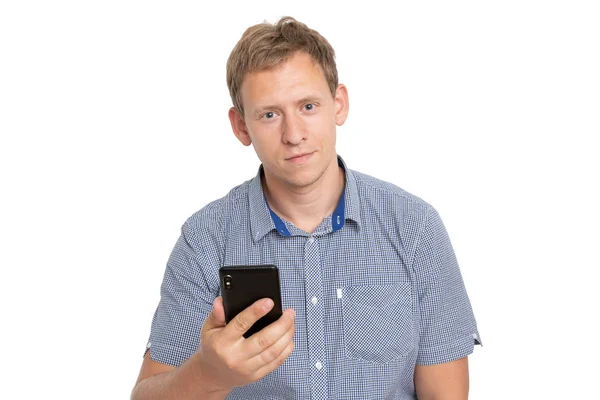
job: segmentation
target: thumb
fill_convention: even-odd
[[[213,308],[211,312],[205,321],[202,329],[203,331],[217,328],[221,328],[226,326],[224,309],[222,297],[218,296],[213,303]]]

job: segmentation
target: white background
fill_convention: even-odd
[[[349,167],[395,183],[437,207],[452,238],[484,343],[470,358],[472,399],[534,399],[597,398],[598,348],[599,187],[598,137],[600,129],[600,15],[596,1],[476,1],[384,3],[372,0],[360,3],[256,1],[239,2],[73,1],[4,1],[0,7],[0,162],[1,372],[0,399],[127,399],[138,373],[167,259],[187,216],[255,174],[259,162],[251,149],[236,142],[226,117],[230,102],[225,82],[225,59],[247,26],[290,14],[326,36],[336,50],[340,79],[349,89],[351,108],[347,123],[338,130],[338,151]]]

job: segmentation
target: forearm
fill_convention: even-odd
[[[171,371],[151,376],[139,382],[134,388],[131,396],[131,400],[169,400],[173,399],[182,400],[194,400],[198,399],[213,400],[222,400],[226,398],[230,391],[215,389],[212,384],[200,374],[193,362],[190,358],[189,360],[177,368]]]

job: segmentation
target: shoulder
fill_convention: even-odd
[[[403,212],[421,214],[425,215],[432,211],[433,207],[427,202],[421,198],[399,187],[394,184],[351,169],[351,173],[354,178],[360,199],[361,204],[370,208],[393,211],[397,211],[399,207]]]
[[[433,206],[421,198],[393,184],[353,170],[352,175],[355,179],[360,208],[361,220],[369,225],[373,231],[378,231],[381,235],[401,241],[401,246],[409,253],[413,252],[424,237],[428,235],[432,224],[436,227],[442,223],[438,214]]]
[[[398,248],[403,248],[408,260],[412,260],[417,248],[426,246],[430,243],[442,244],[446,247],[447,235],[439,214],[433,206],[421,198],[393,184],[359,172],[352,171],[356,184],[360,205],[362,221],[367,223],[372,231],[377,231],[383,236],[392,241],[398,241]]]
[[[184,234],[192,237],[207,236],[205,235],[216,237],[222,235],[223,229],[228,223],[232,215],[239,215],[248,211],[248,197],[249,187],[252,180],[248,180],[230,190],[226,195],[207,204],[189,217],[185,222],[182,228]]]

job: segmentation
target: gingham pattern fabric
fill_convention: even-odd
[[[346,168],[340,158],[340,165],[345,169],[346,185],[336,211],[328,217],[310,234],[281,219],[269,209],[262,190],[260,169],[256,177],[235,188],[223,198],[209,204],[187,220],[168,262],[161,290],[161,299],[153,318],[148,346],[152,359],[177,367],[196,351],[200,343],[200,330],[211,309],[214,298],[220,294],[218,270],[222,265],[273,264],[279,267],[284,308],[294,308],[296,312],[295,350],[282,366],[259,381],[233,390],[227,399],[416,399],[413,378],[415,364],[433,364],[445,362],[468,356],[480,340],[471,307],[451,244],[438,213],[427,203],[395,186]]]

